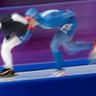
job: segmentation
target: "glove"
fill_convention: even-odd
[[[32,26],[28,26],[28,30],[34,30],[36,28]]]

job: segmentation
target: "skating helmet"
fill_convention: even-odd
[[[38,11],[36,10],[38,9],[32,8],[31,8],[27,10],[25,14],[25,16],[29,16],[34,17],[34,15],[36,15]]]

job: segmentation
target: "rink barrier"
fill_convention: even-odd
[[[27,64],[22,65],[24,64],[17,65],[19,66],[14,66],[15,70],[18,72],[26,71],[39,70],[51,69],[55,68],[56,64],[56,62],[43,62],[34,64],[33,63]],[[64,61],[63,65],[64,64],[63,66],[66,67],[79,66],[87,65],[90,64],[95,64],[96,62],[96,60],[94,59],[81,59],[77,60],[68,60]],[[4,68],[1,66],[0,69],[1,70]],[[92,63],[91,62],[92,60]]]

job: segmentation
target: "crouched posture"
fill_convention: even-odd
[[[36,25],[37,21],[38,23],[37,25],[42,28],[46,29],[50,29],[57,28],[58,30],[53,38],[51,43],[50,46],[51,49],[54,57],[57,62],[56,65],[56,69],[59,70],[55,73],[57,73],[57,76],[66,75],[66,73],[64,71],[63,65],[64,67],[62,54],[60,48],[61,45],[63,45],[66,50],[69,54],[74,54],[83,50],[85,50],[92,49],[94,45],[93,42],[78,41],[74,41],[73,38],[76,31],[78,27],[78,22],[75,17],[75,13],[71,10],[60,10],[54,9],[50,10],[46,10],[42,12],[38,12],[38,10],[34,8],[30,8],[29,11],[28,9],[25,15],[30,18],[29,20],[31,25],[37,26]]]
[[[0,76],[13,75],[15,73],[13,65],[13,60],[11,51],[14,47],[23,43],[29,40],[32,34],[32,32],[33,28],[30,27],[28,23],[27,19],[26,19],[17,13],[12,13],[14,14],[10,14],[2,15],[0,17],[0,30],[1,28],[0,32],[5,32],[6,34],[2,43],[1,50],[1,55],[4,62],[4,71],[3,69],[0,73]]]

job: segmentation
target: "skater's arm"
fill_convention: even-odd
[[[22,37],[21,38],[22,43],[26,42],[31,39],[33,31],[35,28],[36,27],[28,26],[28,29],[25,35]]]
[[[13,21],[21,23],[25,25],[29,23],[28,22],[24,17],[17,13],[13,13],[11,16],[11,18]]]

